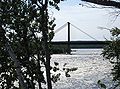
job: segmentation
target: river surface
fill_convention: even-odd
[[[112,66],[109,62],[108,60],[104,60],[104,58],[100,55],[102,51],[102,49],[83,49],[79,50],[72,50],[72,54],[71,55],[61,54],[56,54],[52,55],[51,64],[53,66],[54,66],[54,62],[58,62],[59,63],[58,67],[61,69],[56,73],[55,71],[56,75],[57,73],[61,73],[60,80],[58,82],[54,83],[53,84],[53,89],[101,89],[98,87],[101,87],[97,84],[98,80],[99,80],[107,86],[107,89],[112,89],[112,78],[110,74]],[[77,68],[77,70],[75,71],[70,72],[70,77],[66,77],[65,75],[65,71],[63,71],[63,69],[64,67],[69,68]],[[52,73],[54,74],[54,72]]]

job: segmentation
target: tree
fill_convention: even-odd
[[[116,88],[119,84],[120,86],[120,29],[116,27],[114,29],[113,27],[110,31],[112,35],[111,40],[111,41],[108,46],[105,47],[103,53],[102,53],[105,58],[108,59],[109,59],[110,63],[114,64],[113,65],[112,73],[113,77],[113,81],[118,81],[118,85],[117,83]]]
[[[81,0],[84,1],[96,4],[106,6],[110,6],[120,9],[120,2],[116,1],[108,0]]]
[[[44,71],[40,68],[45,66],[46,70],[47,83],[48,89],[52,89],[51,79],[50,70],[50,47],[49,45],[54,35],[53,31],[55,26],[54,21],[55,19],[50,20],[49,18],[48,11],[48,5],[54,6],[55,8],[59,10],[59,6],[58,8],[57,4],[60,3],[60,0],[12,0],[1,0],[0,3],[0,31],[4,32],[0,35],[0,83],[0,88],[5,89],[35,89],[36,84],[38,83],[38,85],[39,89],[43,89],[41,83],[45,83],[46,82],[44,78],[45,76],[43,75]],[[15,82],[19,82],[18,86],[13,85]],[[22,76],[23,78],[22,80],[18,77]],[[12,51],[7,50],[10,48]],[[17,69],[19,69],[19,72],[17,72]],[[14,55],[14,57],[12,56],[10,55]],[[15,63],[19,63],[19,67],[18,64]],[[8,44],[7,46],[5,45]]]

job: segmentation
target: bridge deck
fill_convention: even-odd
[[[110,42],[102,41],[72,41],[69,43],[71,48],[75,49],[80,48],[102,48]],[[52,42],[53,45],[68,45],[68,42],[66,41],[59,41],[55,42]]]

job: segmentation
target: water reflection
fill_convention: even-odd
[[[71,77],[65,77],[65,75],[64,71],[57,71],[59,72],[63,75],[60,76],[60,81],[56,82],[58,83],[53,84],[53,89],[99,89],[99,85],[98,87],[97,82],[99,80],[103,80],[101,81],[106,82],[108,87],[109,87],[111,79],[110,76],[110,74],[112,66],[108,61],[109,60],[104,60],[103,62],[103,57],[100,55],[102,51],[102,49],[82,49],[78,50],[72,50],[72,55],[58,54],[52,55],[51,64],[54,65],[54,62],[58,62],[59,64],[59,68],[62,70],[64,64],[67,63],[66,67],[73,68],[71,67],[76,67],[79,69],[73,72],[70,72]]]

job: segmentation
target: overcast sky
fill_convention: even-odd
[[[80,3],[86,5],[85,3],[80,1],[81,0],[67,0],[63,2],[59,3],[60,11],[55,10],[51,8],[50,11],[51,16],[55,17],[56,18],[55,23],[56,23],[56,27],[55,30],[62,26],[64,24],[68,22],[72,23],[74,25],[90,35],[98,40],[105,40],[105,38],[109,39],[110,37],[110,32],[108,30],[104,29],[99,29],[99,27],[111,28],[116,27],[120,27],[120,17],[118,17],[114,22],[115,17],[116,16],[111,13],[116,9],[108,9],[110,8],[103,9],[93,8],[89,8],[85,6],[79,5]],[[83,33],[71,26],[71,40],[89,40],[93,40],[85,34]],[[67,40],[67,27],[66,27],[57,33],[55,33],[54,41],[63,41]]]

